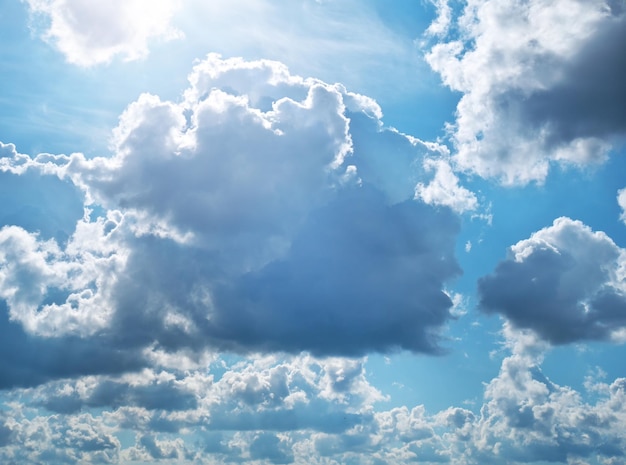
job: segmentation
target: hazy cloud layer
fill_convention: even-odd
[[[583,223],[566,218],[558,218],[553,225],[533,234],[529,239],[523,240],[511,247],[509,257],[498,265],[492,274],[479,279],[480,306],[488,313],[500,313],[518,327],[532,329],[544,339],[554,344],[560,344],[588,340],[623,340],[626,324],[626,295],[624,287],[625,253],[603,232],[594,232]]]
[[[471,171],[483,177],[495,177],[507,185],[545,180],[551,163],[582,165],[600,162],[605,158],[614,140],[626,134],[626,111],[622,103],[626,98],[623,82],[626,78],[626,10],[621,2],[566,0],[547,2],[540,0],[519,1],[469,0],[463,3],[462,13],[453,19],[448,2],[438,2],[440,15],[428,31],[438,39],[425,56],[428,62],[450,88],[463,94],[457,108],[456,120],[450,129],[456,152],[453,159],[460,169]]]

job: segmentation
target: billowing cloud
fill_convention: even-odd
[[[415,196],[428,204],[448,206],[458,213],[475,210],[479,204],[475,194],[467,189],[459,185],[459,180],[446,160],[440,159],[435,160],[431,159],[426,159],[424,165],[425,169],[429,171],[435,171],[434,177],[429,184],[417,183]]]
[[[37,15],[37,19],[43,20],[44,27],[43,38],[51,43],[64,55],[69,63],[86,67],[109,62],[118,55],[128,61],[139,59],[148,54],[148,41],[157,38],[168,40],[177,37],[181,34],[170,25],[170,20],[179,6],[179,0],[119,0],[96,3],[84,0],[27,0],[31,13]]]
[[[603,232],[594,232],[583,223],[566,218],[557,218],[551,226],[534,233],[529,239],[523,240],[511,247],[509,257],[498,265],[492,274],[479,279],[480,305],[485,312],[502,314],[517,327],[531,329],[553,345],[588,340],[623,340],[626,323],[626,290],[624,286],[624,276],[626,253],[620,248]]]
[[[461,15],[450,24],[450,10],[448,2],[437,2],[441,14],[429,31],[439,37],[450,37],[449,41],[441,40],[428,51],[425,59],[450,88],[463,94],[457,107],[456,122],[449,127],[456,150],[454,160],[460,169],[471,171],[485,177],[494,177],[506,184],[521,184],[545,179],[551,163],[581,165],[603,161],[611,147],[612,140],[626,133],[626,111],[621,103],[626,99],[623,83],[626,78],[625,46],[626,12],[622,2],[567,0],[552,2],[537,0],[523,1],[467,0]]]
[[[9,145],[3,145],[2,168],[5,176],[29,182],[32,177],[74,188],[72,195],[86,205],[63,244],[20,226],[7,226],[0,232],[0,294],[6,301],[10,320],[20,323],[27,333],[62,343],[64,337],[81,339],[88,336],[143,364],[149,362],[140,355],[148,347],[168,352],[211,347],[239,351],[277,351],[361,355],[371,351],[408,350],[427,353],[440,353],[440,332],[452,316],[453,303],[444,289],[445,283],[460,272],[453,253],[459,221],[449,208],[435,208],[414,198],[415,183],[423,177],[423,156],[434,158],[445,149],[383,127],[381,110],[372,99],[346,91],[342,86],[294,76],[279,62],[224,60],[213,54],[195,66],[181,101],[173,103],[145,93],[125,110],[113,135],[113,156],[88,158],[81,154],[24,156]]]
[[[520,332],[505,324],[506,343],[512,350],[512,354],[502,360],[500,372],[485,388],[485,402],[471,434],[473,451],[471,463],[529,463],[539,461],[562,463],[619,463],[623,458],[625,436],[617,430],[625,419],[623,406],[619,404],[624,395],[624,379],[620,378],[609,384],[590,376],[585,384],[587,389],[598,396],[598,403],[592,404],[583,401],[584,394],[566,386],[561,386],[546,377],[541,367],[546,347],[536,336],[525,331]]]

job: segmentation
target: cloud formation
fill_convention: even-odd
[[[84,0],[27,0],[31,14],[36,15],[36,19],[42,19],[45,26],[41,37],[53,44],[65,57],[68,62],[85,67],[107,63],[117,56],[121,56],[126,61],[139,59],[148,55],[148,42],[156,38],[167,40],[180,37],[181,33],[170,25],[170,21],[179,6],[179,0],[118,0],[96,3]]]
[[[603,232],[594,232],[583,223],[563,217],[555,220],[553,225],[534,233],[529,239],[523,240],[511,247],[509,257],[499,264],[493,273],[480,279],[478,285],[481,308],[488,313],[498,313],[504,316],[516,327],[531,329],[551,344],[561,344],[589,340],[623,340],[626,324],[626,290],[624,286],[624,272],[626,264],[626,252],[620,248]]]
[[[622,189],[618,191],[617,201],[622,211],[620,218],[622,221],[626,223],[626,189]]]
[[[614,143],[626,133],[626,111],[621,103],[626,99],[623,83],[626,78],[625,43],[626,10],[621,2],[566,0],[551,3],[540,0],[523,1],[467,0],[461,14],[452,21],[448,2],[437,2],[440,14],[429,31],[439,40],[426,54],[427,61],[451,89],[463,93],[457,107],[456,122],[449,127],[456,150],[454,158],[458,168],[498,179],[505,184],[523,184],[533,181],[543,182],[552,163],[583,165],[603,161]]]
[[[429,184],[418,183],[416,187],[415,196],[428,204],[447,206],[459,213],[475,210],[478,205],[478,200],[475,194],[467,189],[459,185],[459,179],[454,173],[449,163],[444,159],[427,159],[424,163],[424,168],[428,171],[435,171],[434,177]]]
[[[5,175],[19,178],[44,177],[78,187],[72,194],[85,202],[85,212],[63,244],[17,226],[5,226],[0,237],[3,254],[0,293],[6,300],[11,321],[19,322],[30,335],[56,338],[89,336],[134,358],[150,345],[172,352],[190,348],[200,350],[207,346],[238,351],[278,351],[360,355],[372,351],[408,350],[427,353],[440,353],[440,333],[451,317],[452,300],[442,289],[460,270],[453,255],[459,220],[449,208],[435,208],[414,198],[415,183],[423,177],[423,156],[437,157],[444,149],[383,127],[381,110],[373,100],[321,81],[293,76],[280,62],[225,59],[213,54],[195,66],[180,103],[145,94],[128,106],[113,134],[113,156],[88,158],[81,154],[24,156],[8,145],[2,164]]]
[[[422,405],[383,408],[386,397],[369,383],[365,359],[264,356],[230,361],[219,359],[191,370],[155,366],[140,372],[118,376],[87,376],[79,379],[51,382],[38,388],[11,393],[20,401],[8,402],[0,417],[0,458],[30,465],[45,460],[51,463],[157,461],[169,464],[263,461],[274,463],[407,463],[415,460],[429,465],[440,463],[486,464],[547,462],[564,463],[620,463],[626,443],[625,379],[606,380],[601,372],[590,374],[585,380],[585,391],[577,391],[548,379],[541,369],[548,346],[533,333],[506,325],[503,332],[508,355],[502,360],[499,372],[485,387],[484,403],[472,409],[455,406],[431,413]],[[180,354],[178,367],[188,365]]]

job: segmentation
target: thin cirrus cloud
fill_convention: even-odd
[[[450,88],[463,94],[457,107],[456,121],[449,127],[456,150],[454,159],[459,169],[498,179],[505,184],[521,184],[545,181],[550,165],[556,163],[582,166],[603,161],[612,147],[626,133],[626,114],[622,102],[626,99],[623,82],[626,78],[625,50],[626,12],[621,2],[563,0],[557,3],[534,0],[527,2],[474,0],[468,1],[459,17],[452,18],[448,2],[438,2],[440,17],[436,28],[430,31],[437,39],[426,55],[426,60]]]

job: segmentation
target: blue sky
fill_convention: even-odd
[[[626,4],[619,0],[434,0],[385,2],[376,0],[235,0],[227,1],[168,0],[18,0],[4,2],[0,11],[0,288],[0,462],[10,464],[407,464],[523,464],[614,465],[626,463],[626,376],[623,363],[626,338]]]

